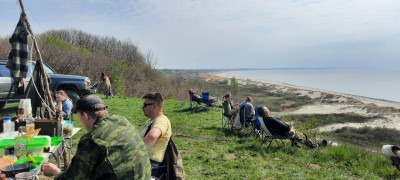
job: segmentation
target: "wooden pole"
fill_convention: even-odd
[[[44,70],[43,60],[39,49],[38,44],[36,40],[36,38],[33,38],[35,50],[36,50],[37,54],[39,58],[39,65],[41,66],[44,76],[45,80],[45,84],[46,92],[49,98],[48,97],[48,101],[50,108],[51,111],[55,112],[55,108],[53,102],[52,104],[52,99],[53,99],[51,95],[49,87],[47,74]],[[24,6],[22,0],[19,0],[19,3],[21,7],[23,16],[26,22],[28,29],[33,37],[34,37],[34,33],[31,27],[25,12]]]

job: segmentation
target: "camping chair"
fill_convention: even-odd
[[[194,95],[194,93],[189,92],[190,97],[191,107],[192,109],[192,104],[194,100],[195,103],[196,101],[199,106],[202,101],[203,101],[202,98],[199,98]]]
[[[201,95],[202,98],[203,96],[203,103],[206,104],[208,105],[206,106],[211,106],[210,95],[210,93],[206,92],[202,92]]]
[[[222,126],[223,128],[227,127],[229,129],[230,127],[228,126],[231,126],[231,116],[229,114],[228,102],[224,101],[222,104],[222,119],[221,117],[222,122]]]
[[[289,136],[283,136],[275,134],[272,133],[265,124],[262,117],[258,117],[258,121],[260,122],[261,126],[261,130],[263,135],[261,140],[262,140],[261,148],[266,141],[270,141],[267,147],[268,149],[273,141],[275,141],[278,145],[278,141],[279,139],[284,147],[285,143],[283,141],[284,139],[288,139],[290,140]]]
[[[250,120],[245,118],[245,106],[241,106],[243,107],[240,107],[239,116],[240,114],[240,121],[242,125],[242,126],[241,130],[243,135],[246,137],[247,137],[252,133],[254,128],[253,129],[253,124],[256,122],[251,119]]]
[[[151,176],[157,179],[158,180],[165,179],[166,167],[166,165],[161,165],[163,166],[156,167],[152,167],[151,170]]]

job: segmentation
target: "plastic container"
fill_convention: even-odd
[[[17,160],[15,163],[15,164],[19,164],[26,163],[24,162],[30,163],[31,167],[31,169],[34,169],[40,166],[41,164],[45,159],[44,157],[36,156],[32,158],[36,161],[35,163],[33,162],[32,161],[29,157]]]
[[[40,156],[43,152],[44,148],[48,143],[48,141],[46,137],[42,137],[38,138],[33,138],[32,143],[29,138],[22,138],[27,140],[27,153],[32,153],[33,156]],[[15,143],[15,140],[13,139],[4,139],[0,141],[0,156],[5,154],[5,149],[6,148],[14,147]]]
[[[71,137],[72,135],[73,129],[73,125],[71,121],[64,121],[63,128],[63,136],[66,137]]]
[[[34,122],[35,124],[35,120],[32,116],[32,113],[30,113],[27,118],[26,121],[26,133],[27,133],[31,132],[35,130],[35,126]]]
[[[11,120],[11,117],[4,117],[3,126],[3,132],[5,133],[14,132],[15,127],[15,123]]]
[[[51,137],[51,145],[54,146],[59,145],[64,139],[64,137],[59,137],[55,136],[57,137]]]

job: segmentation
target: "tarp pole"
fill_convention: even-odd
[[[39,58],[39,64],[44,72],[43,72],[45,79],[44,83],[45,83],[46,92],[49,98],[48,97],[48,102],[49,106],[51,109],[51,111],[55,112],[55,107],[53,103],[52,104],[53,98],[51,95],[49,87],[47,73],[46,73],[44,68],[43,61],[38,45],[36,38],[33,38],[34,43],[34,46],[36,51]],[[19,3],[21,7],[23,16],[26,22],[28,29],[33,37],[34,37],[34,34],[32,30],[29,22],[25,12],[24,6],[22,0],[19,0]]]

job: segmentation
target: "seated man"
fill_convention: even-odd
[[[195,94],[193,89],[189,89],[188,91],[190,95],[191,100],[190,98],[190,100],[196,102],[200,105],[203,100],[202,96],[201,96],[197,94]]]
[[[246,102],[244,102],[240,104],[240,108],[242,108],[242,106],[245,110],[245,120],[247,121],[251,121],[255,115],[255,113],[254,108],[252,104],[253,100],[252,97],[248,96],[247,97],[245,101]]]
[[[169,120],[164,114],[163,116],[163,111],[164,101],[160,93],[154,92],[155,93],[150,93],[143,96],[144,102],[142,109],[145,116],[149,117],[145,125],[139,135],[143,138],[144,143],[147,145],[150,161],[152,167],[156,167],[160,166],[164,159],[165,152],[172,133],[171,125]]]
[[[61,103],[62,105],[62,114],[64,119],[69,119],[73,105],[72,101],[71,100],[67,95],[65,91],[61,90],[60,90],[56,92],[56,99],[58,103],[57,104]]]
[[[149,161],[148,153],[145,145],[136,129],[125,117],[116,115],[109,115],[106,109],[106,105],[99,97],[92,95],[88,95],[77,101],[76,111],[81,123],[88,132],[81,137],[75,154],[69,167],[66,171],[62,172],[54,164],[45,162],[42,167],[45,176],[57,176],[53,179],[144,179],[151,179],[151,167]]]
[[[303,133],[295,130],[293,126],[290,126],[290,125],[275,118],[273,118],[269,115],[271,114],[268,108],[264,106],[265,107],[258,108],[258,112],[259,114],[263,119],[264,123],[271,132],[273,135],[287,136],[291,139],[294,144],[291,145],[298,146],[296,142],[299,142],[305,145],[310,148],[323,147],[327,145],[327,141],[325,140],[324,140],[320,143],[316,143],[309,139],[306,134]]]

